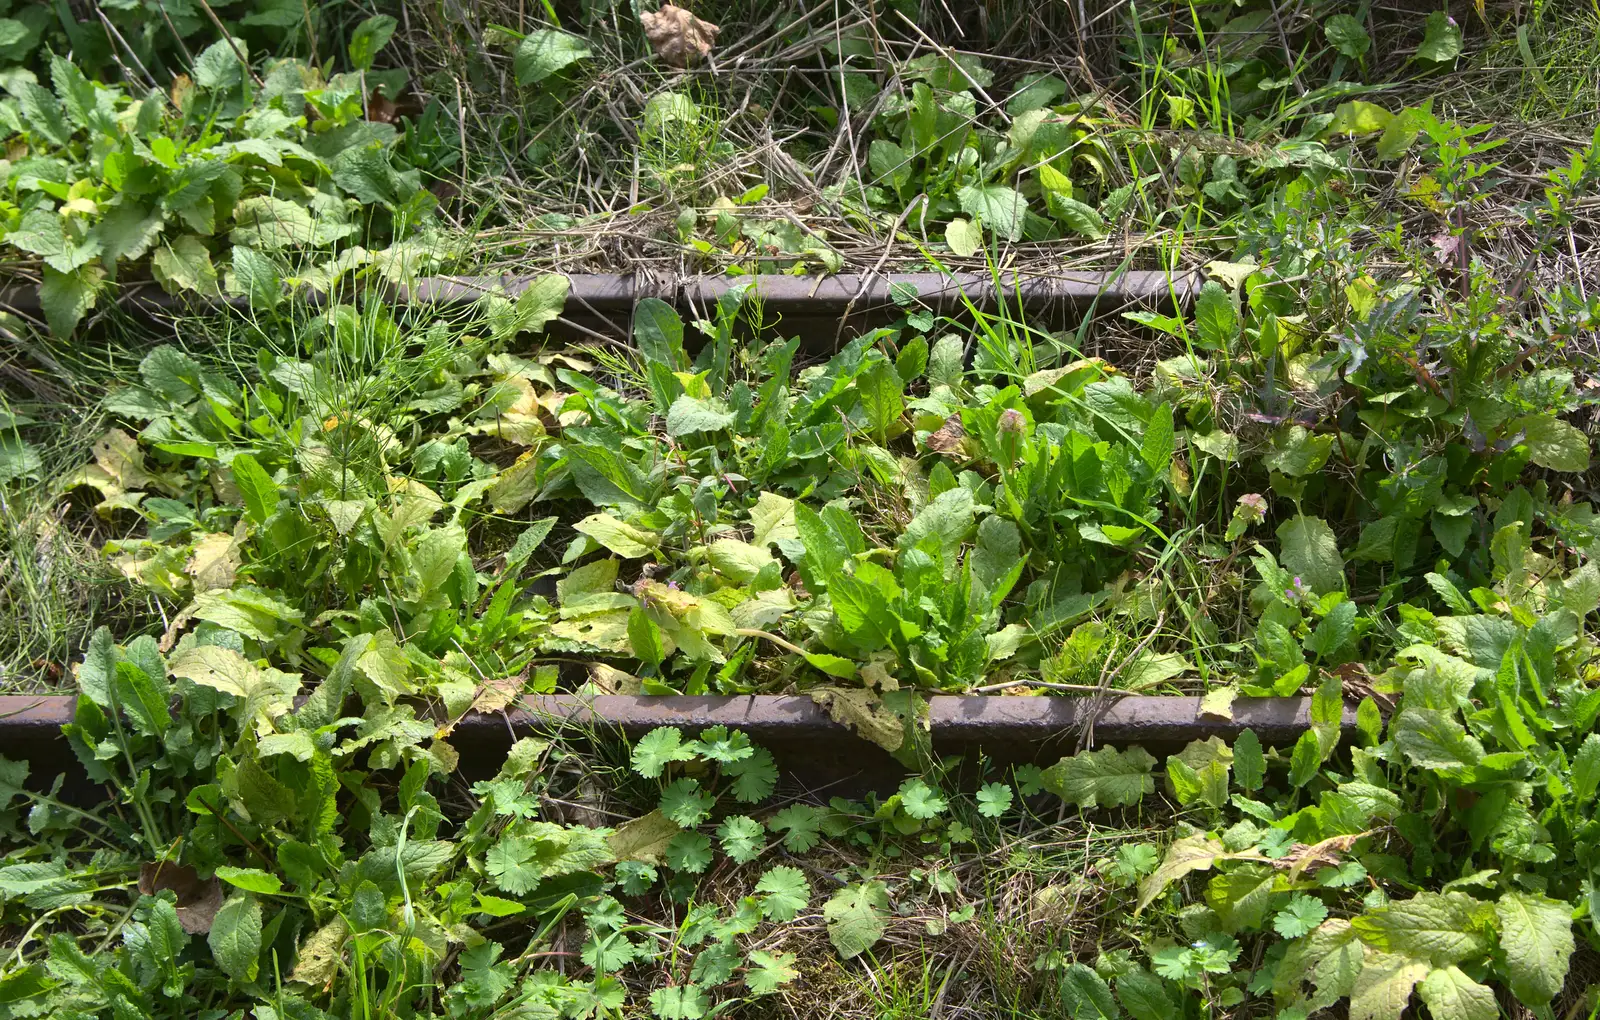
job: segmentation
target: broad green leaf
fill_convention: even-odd
[[[1455,966],[1432,970],[1416,989],[1426,1005],[1433,1020],[1498,1020],[1501,1013],[1492,989],[1475,981]]]
[[[1340,53],[1346,57],[1355,60],[1363,58],[1370,48],[1371,40],[1360,21],[1351,14],[1334,14],[1324,22],[1324,35],[1328,42]]]
[[[759,996],[772,993],[782,985],[797,980],[800,972],[795,968],[796,956],[792,953],[775,953],[762,950],[752,950],[749,955],[749,966],[745,972],[744,980],[749,993]]]
[[[880,445],[887,441],[890,428],[898,422],[904,409],[901,378],[893,366],[886,359],[875,362],[872,368],[857,379],[857,389],[871,432]]]
[[[1428,769],[1471,768],[1485,756],[1482,744],[1466,732],[1454,710],[1420,708],[1407,705],[1391,720],[1390,733],[1396,746],[1411,764]]]
[[[229,898],[217,912],[208,935],[208,943],[217,966],[236,983],[249,983],[256,979],[262,940],[262,913],[260,903],[251,895],[245,893]]]
[[[981,228],[972,221],[958,216],[950,221],[945,230],[945,240],[952,253],[964,258],[972,257],[984,245]]]
[[[1344,563],[1331,528],[1321,518],[1300,515],[1282,523],[1276,532],[1281,547],[1280,559],[1284,567],[1296,575],[1314,592],[1321,594],[1344,590]]]
[[[1224,845],[1204,832],[1178,839],[1170,846],[1157,869],[1139,883],[1139,896],[1135,912],[1141,911],[1153,901],[1173,882],[1195,871],[1209,870],[1216,862],[1229,856]]]
[[[1489,905],[1463,893],[1419,892],[1410,899],[1393,901],[1386,906],[1355,918],[1350,922],[1363,942],[1387,953],[1394,953],[1444,966],[1482,956],[1488,952],[1492,944],[1485,932],[1493,925],[1493,913]]]
[[[1415,985],[1429,973],[1429,965],[1398,953],[1368,952],[1350,993],[1349,1020],[1399,1020],[1409,1002]]]
[[[1505,955],[1505,972],[1512,990],[1525,1005],[1538,1007],[1546,1004],[1562,990],[1575,944],[1571,928],[1571,909],[1568,904],[1534,893],[1513,891],[1503,894],[1493,907],[1500,924],[1500,945]]]
[[[1120,1020],[1121,1013],[1105,980],[1090,967],[1081,963],[1075,963],[1068,966],[1061,976],[1060,989],[1063,1000],[1074,1020]]]
[[[90,231],[89,240],[98,247],[103,264],[111,264],[119,261],[139,259],[148,251],[161,231],[164,223],[164,215],[160,209],[148,209],[130,201],[116,206]]]
[[[590,537],[608,550],[625,559],[639,558],[652,555],[659,545],[660,536],[655,532],[635,527],[608,514],[593,514],[576,523],[574,529]]]
[[[1455,60],[1463,51],[1463,45],[1461,29],[1454,19],[1445,10],[1435,10],[1429,14],[1424,27],[1424,40],[1417,50],[1417,58],[1434,62],[1446,62]]]
[[[886,930],[889,902],[886,885],[882,881],[873,880],[848,885],[836,892],[823,908],[830,940],[842,958],[851,959],[867,951],[880,939]]]
[[[1252,792],[1261,789],[1265,774],[1265,762],[1261,742],[1252,729],[1246,728],[1233,743],[1233,774],[1238,785],[1243,791]]]
[[[1043,772],[1044,786],[1067,802],[1085,809],[1134,805],[1146,794],[1154,792],[1154,779],[1151,772],[1157,761],[1140,747],[1134,746],[1125,751],[1113,748],[1085,751],[1063,759]]]
[[[275,511],[279,502],[279,491],[277,485],[251,454],[236,454],[230,465],[234,481],[244,499],[246,509],[252,519],[258,523],[264,523]]]
[[[282,297],[282,279],[278,265],[269,255],[250,247],[235,245],[232,250],[231,267],[226,279],[228,292],[247,298],[253,307],[273,308]]]
[[[1262,456],[1262,462],[1270,469],[1292,477],[1301,477],[1319,472],[1326,462],[1333,448],[1335,439],[1334,435],[1313,435],[1301,426],[1293,425],[1274,434],[1271,449]]]
[[[239,84],[243,79],[244,68],[240,58],[248,59],[248,47],[243,39],[234,36],[231,41],[224,39],[213,43],[199,54],[194,63],[194,82],[203,89],[229,89]]]
[[[282,882],[277,876],[255,868],[244,868],[225,865],[216,867],[215,873],[216,877],[234,887],[252,893],[267,895],[278,893],[282,888]]]
[[[1523,432],[1525,443],[1528,447],[1531,460],[1539,466],[1558,471],[1580,473],[1588,470],[1590,462],[1590,445],[1588,437],[1577,428],[1551,415],[1532,415],[1514,421],[1513,427]]]
[[[41,306],[52,334],[63,337],[70,335],[84,316],[94,305],[105,278],[104,271],[95,265],[87,265],[69,273],[59,272],[47,265],[42,270],[43,279],[39,291]]]
[[[514,54],[513,66],[517,84],[524,86],[536,84],[576,62],[591,57],[591,51],[586,40],[558,30],[541,29],[531,33],[522,40]]]
[[[1570,776],[1574,796],[1578,804],[1583,805],[1595,797],[1597,790],[1600,790],[1600,733],[1590,733],[1585,739],[1573,760]]]
[[[1198,346],[1208,350],[1227,352],[1232,351],[1239,332],[1238,316],[1229,293],[1215,280],[1207,280],[1195,302],[1194,319],[1199,341]]]
[[[666,419],[666,430],[670,436],[679,437],[697,432],[716,431],[730,428],[738,416],[718,401],[703,400],[683,394],[675,400],[668,412]]]
[[[1181,1014],[1181,1009],[1169,991],[1163,980],[1141,966],[1115,977],[1116,996],[1121,1005],[1134,1020],[1168,1020]]]
[[[1206,883],[1205,900],[1215,912],[1224,930],[1231,933],[1259,929],[1265,920],[1272,900],[1276,878],[1274,870],[1269,866],[1262,864],[1246,864],[1227,873],[1214,876]]]
[[[1017,241],[1021,239],[1025,214],[1027,210],[1027,201],[1020,193],[1009,187],[999,184],[971,185],[960,188],[956,195],[962,211],[981,220],[983,225],[1008,240]]]
[[[1170,469],[1175,450],[1174,415],[1172,404],[1164,401],[1151,415],[1141,442],[1140,457],[1158,478],[1165,477]]]
[[[208,249],[200,238],[192,234],[185,234],[157,246],[151,260],[152,274],[168,293],[175,294],[186,289],[207,297],[218,295],[218,274]]]
[[[351,34],[348,51],[352,64],[357,71],[370,71],[378,53],[387,45],[398,25],[397,19],[388,15],[377,15],[366,18],[358,24]]]
[[[1388,111],[1372,103],[1359,100],[1353,100],[1339,104],[1335,110],[1333,118],[1325,130],[1326,135],[1348,134],[1353,135],[1366,135],[1381,132],[1389,126],[1392,116]]]
[[[756,578],[762,569],[776,561],[764,545],[755,545],[736,539],[718,539],[707,547],[708,558],[711,564],[721,575],[745,585]]]

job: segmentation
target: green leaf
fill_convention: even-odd
[[[252,307],[273,308],[282,297],[282,280],[277,263],[268,255],[250,247],[235,245],[232,250],[231,271],[229,275],[229,292],[247,298]]]
[[[46,266],[62,274],[69,274],[92,260],[101,253],[101,243],[92,236],[81,243],[69,234],[63,220],[54,213],[47,210],[35,209],[24,216],[19,226],[3,236],[4,240],[16,248],[40,256]]]
[[[1346,57],[1356,60],[1363,58],[1370,48],[1371,41],[1360,20],[1349,14],[1335,14],[1324,22],[1324,33],[1327,40],[1337,51]]]
[[[920,779],[912,778],[901,785],[899,792],[902,809],[912,818],[920,820],[929,820],[943,813],[948,809],[948,801]]]
[[[1551,415],[1531,415],[1512,422],[1512,428],[1522,431],[1533,463],[1551,470],[1580,473],[1588,470],[1590,463],[1590,449],[1588,437],[1580,430]]]
[[[778,866],[765,871],[754,889],[760,898],[762,915],[771,921],[789,922],[809,905],[812,890],[802,871],[796,867]]]
[[[1204,832],[1178,839],[1171,844],[1157,869],[1140,882],[1136,913],[1145,907],[1164,891],[1169,884],[1195,871],[1209,870],[1217,860],[1225,858],[1228,854],[1223,844]]]
[[[1492,912],[1489,905],[1463,893],[1442,893],[1420,892],[1410,899],[1393,901],[1386,906],[1354,918],[1351,923],[1362,941],[1382,951],[1430,961],[1436,966],[1444,966],[1487,954],[1492,944],[1483,932],[1492,924]]]
[[[1240,789],[1250,793],[1262,788],[1265,774],[1265,762],[1261,744],[1253,729],[1246,728],[1235,741],[1232,748],[1234,757],[1232,765],[1234,777]]]
[[[1319,623],[1304,645],[1305,649],[1314,653],[1320,658],[1328,658],[1341,648],[1352,637],[1358,610],[1354,602],[1346,600],[1335,605]]]
[[[957,190],[957,199],[963,211],[981,220],[989,229],[1011,241],[1021,240],[1027,205],[1027,201],[1020,193],[1009,187],[997,184],[982,185],[968,185]]]
[[[1125,751],[1109,748],[1083,752],[1063,759],[1043,772],[1042,776],[1045,787],[1066,801],[1086,810],[1098,807],[1115,807],[1135,804],[1146,794],[1154,792],[1155,786],[1151,771],[1157,760],[1135,745]]]
[[[1453,710],[1420,708],[1408,705],[1400,710],[1391,722],[1390,731],[1395,745],[1413,765],[1430,769],[1469,768],[1476,765],[1484,756],[1482,744],[1467,733]]]
[[[1298,938],[1309,933],[1320,925],[1328,916],[1328,909],[1320,898],[1303,894],[1295,894],[1286,907],[1275,915],[1272,928],[1281,936],[1288,939]]]
[[[765,849],[765,830],[760,823],[746,816],[739,815],[727,818],[717,827],[717,835],[724,851],[735,862],[741,864],[748,863],[758,858]]]
[[[248,46],[243,39],[233,36],[231,46],[228,40],[218,40],[201,52],[194,62],[194,82],[203,89],[229,89],[239,84],[243,79],[244,67],[240,60],[241,54],[248,59]]]
[[[317,240],[318,231],[309,209],[296,203],[269,196],[256,196],[240,201],[235,210],[235,227],[229,235],[233,244],[266,251],[274,251],[289,247],[311,244]]]
[[[92,308],[104,280],[104,270],[90,264],[70,273],[61,273],[47,266],[43,270],[43,281],[39,289],[41,306],[52,334],[63,337],[71,334],[88,310]]]
[[[1498,1020],[1501,1012],[1492,989],[1475,981],[1457,967],[1453,965],[1431,971],[1416,989],[1433,1020]]]
[[[1141,458],[1159,478],[1165,477],[1171,469],[1175,448],[1174,415],[1172,404],[1164,401],[1152,414],[1142,439],[1140,452]]]
[[[1239,333],[1238,317],[1231,296],[1216,280],[1208,280],[1203,286],[1195,304],[1194,319],[1199,341],[1198,346],[1208,350],[1227,352],[1232,350]]]
[[[964,258],[972,257],[984,244],[981,227],[969,219],[957,217],[951,220],[947,225],[945,231],[945,240],[952,253]]]
[[[846,886],[835,893],[825,906],[823,911],[830,940],[841,957],[848,960],[866,952],[882,937],[886,929],[889,901],[886,885],[882,881],[872,880]]]
[[[1274,434],[1271,449],[1262,456],[1262,462],[1270,469],[1292,477],[1302,477],[1319,472],[1332,452],[1335,439],[1334,435],[1313,435],[1301,426],[1295,425]]]
[[[1284,522],[1276,531],[1281,548],[1280,560],[1285,567],[1297,576],[1317,594],[1344,590],[1344,563],[1331,528],[1320,518],[1307,516],[1302,514]]]
[[[215,876],[226,883],[247,892],[265,895],[276,894],[282,890],[282,881],[276,876],[255,868],[243,868],[226,865],[216,867]]]
[[[1453,61],[1463,52],[1463,43],[1461,29],[1452,17],[1445,10],[1435,10],[1426,18],[1424,40],[1417,50],[1417,58],[1437,62]]]
[[[819,810],[809,805],[795,804],[779,810],[766,822],[770,830],[783,833],[784,848],[791,852],[802,853],[808,851],[821,840]]]
[[[256,978],[262,942],[262,914],[259,902],[247,893],[230,897],[215,914],[208,937],[208,943],[217,966],[236,983],[250,983]]]
[[[745,985],[750,994],[758,996],[772,993],[782,985],[796,980],[800,974],[795,967],[796,957],[794,953],[773,953],[762,950],[752,950],[749,955],[749,964],[744,977]]]
[[[1511,989],[1525,1005],[1536,1007],[1545,1005],[1562,990],[1575,944],[1571,928],[1571,909],[1568,904],[1534,893],[1512,891],[1504,894],[1493,907],[1500,924],[1500,944],[1505,956],[1505,969]]]
[[[1600,787],[1600,733],[1590,733],[1583,742],[1573,760],[1570,776],[1574,797],[1579,805],[1584,805],[1595,796]]]
[[[675,400],[668,412],[666,419],[666,430],[670,436],[677,437],[697,432],[716,431],[730,428],[738,416],[726,408],[718,401],[697,399],[683,394]]]
[[[139,259],[148,251],[160,233],[164,224],[164,213],[158,209],[149,209],[128,201],[112,208],[100,222],[89,232],[89,240],[99,248],[102,264],[113,264],[119,261]]]
[[[1010,786],[996,781],[984,785],[977,791],[976,798],[979,814],[989,818],[997,818],[1003,816],[1011,807],[1013,800],[1013,792]]]
[[[1399,1020],[1408,1005],[1415,985],[1426,976],[1430,969],[1427,964],[1397,953],[1369,953],[1356,975],[1350,993],[1349,1020]]]
[[[649,1005],[659,1020],[701,1020],[710,1008],[709,1000],[699,986],[692,983],[680,986],[669,986],[656,989],[649,994]]]
[[[151,259],[152,274],[168,293],[173,294],[186,290],[205,296],[215,296],[218,292],[218,274],[206,245],[195,235],[185,234],[158,246]]]
[[[1116,996],[1122,1006],[1134,1020],[1168,1020],[1181,1014],[1181,1010],[1169,992],[1163,980],[1142,967],[1138,967],[1115,978]]]
[[[1289,779],[1290,783],[1297,788],[1304,786],[1316,778],[1322,761],[1321,743],[1314,730],[1306,730],[1298,739],[1292,752]]]
[[[1121,1012],[1112,996],[1110,987],[1093,969],[1082,963],[1072,963],[1062,974],[1060,985],[1061,994],[1073,1020],[1120,1020]]]
[[[635,772],[646,778],[659,778],[669,763],[691,761],[697,754],[693,747],[682,745],[682,732],[677,727],[659,727],[649,732],[634,746],[631,757],[631,765]]]
[[[655,532],[635,527],[608,514],[601,513],[588,516],[574,525],[575,530],[590,537],[606,549],[625,559],[640,558],[652,555],[659,545],[660,536]]]
[[[277,485],[251,454],[242,453],[235,455],[230,465],[235,484],[239,489],[248,514],[257,523],[264,523],[275,511],[279,502],[279,493]]]
[[[351,34],[348,51],[352,64],[357,71],[370,71],[377,55],[387,44],[396,30],[398,23],[394,17],[387,15],[377,15],[366,18],[358,24]]]
[[[66,146],[70,141],[73,133],[56,98],[49,90],[34,82],[23,80],[7,86],[8,90],[15,96],[22,113],[33,133],[56,146]]]
[[[898,422],[905,406],[902,391],[902,384],[898,371],[885,359],[875,361],[870,370],[857,379],[857,388],[862,406],[866,414],[868,426],[877,442],[881,445],[887,442],[889,429]]]
[[[666,847],[665,855],[668,866],[676,871],[698,874],[704,871],[710,864],[713,858],[712,844],[710,838],[698,832],[684,831],[673,837]]]
[[[591,57],[591,50],[585,40],[564,32],[548,29],[540,29],[531,33],[522,40],[514,54],[513,66],[517,84],[523,86],[536,84],[576,62]]]

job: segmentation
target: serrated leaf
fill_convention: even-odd
[[[1285,568],[1291,571],[1317,594],[1344,590],[1344,563],[1332,530],[1322,519],[1301,514],[1285,522],[1276,530],[1281,548],[1280,559]]]
[[[1046,788],[1067,802],[1086,810],[1098,807],[1115,807],[1135,804],[1145,795],[1154,791],[1154,779],[1151,772],[1157,760],[1138,746],[1123,751],[1113,748],[1086,751],[1063,759],[1043,772],[1043,781]]]
[[[610,515],[601,513],[591,515],[573,525],[575,530],[590,537],[606,549],[625,559],[641,558],[653,554],[659,545],[660,537],[658,533],[633,526]]]
[[[256,980],[262,937],[262,914],[259,902],[252,895],[244,894],[229,898],[217,912],[208,935],[208,943],[217,966],[235,982],[246,983]]]
[[[1233,743],[1233,761],[1232,766],[1235,779],[1240,789],[1250,793],[1262,788],[1265,774],[1265,761],[1261,743],[1259,739],[1252,729],[1246,728]]]
[[[1016,190],[1001,184],[982,185],[969,185],[958,189],[956,197],[963,211],[980,220],[984,226],[1011,241],[1021,240],[1028,201]]]
[[[752,950],[749,955],[749,967],[745,973],[745,983],[750,994],[759,996],[772,993],[782,985],[796,980],[800,974],[795,967],[796,957],[794,953],[774,953],[761,950]]]
[[[1218,282],[1211,280],[1204,284],[1195,302],[1194,319],[1200,347],[1215,351],[1227,352],[1232,350],[1239,333],[1238,317],[1231,297]]]
[[[658,778],[669,763],[693,760],[696,755],[695,748],[683,744],[681,730],[675,727],[659,727],[649,732],[634,746],[631,757],[631,765],[635,772],[646,778]]]
[[[1417,992],[1427,1006],[1433,1020],[1498,1020],[1501,1013],[1492,989],[1473,980],[1454,965],[1431,971],[1418,987]]]
[[[517,84],[524,86],[536,84],[576,62],[590,57],[592,53],[586,41],[569,33],[548,29],[540,29],[531,33],[522,40],[514,54],[513,66]]]
[[[790,921],[809,905],[812,890],[803,872],[797,868],[786,866],[776,866],[765,872],[756,885],[755,891],[761,898],[761,912],[767,919],[780,922]]]
[[[830,940],[841,957],[848,960],[866,952],[882,937],[886,929],[889,901],[886,885],[882,881],[872,880],[845,886],[836,892],[824,907],[824,915]]]
[[[736,414],[715,401],[698,399],[683,394],[675,400],[666,417],[666,429],[669,435],[678,437],[698,432],[717,431],[730,428],[737,418]]]
[[[1419,892],[1410,899],[1393,901],[1387,906],[1352,919],[1351,923],[1362,941],[1382,951],[1430,961],[1437,967],[1481,956],[1489,950],[1491,944],[1482,929],[1489,923],[1488,905],[1463,893]]]
[[[1571,909],[1568,904],[1533,893],[1512,891],[1503,894],[1493,907],[1500,924],[1500,945],[1505,955],[1507,976],[1512,990],[1523,1003],[1530,1006],[1543,1006],[1562,990],[1575,944],[1571,928]]]
[[[1512,427],[1522,432],[1532,461],[1539,466],[1558,471],[1580,473],[1588,470],[1590,463],[1590,446],[1588,437],[1579,429],[1551,415],[1533,415],[1516,420]]]
[[[1368,951],[1350,994],[1349,1020],[1399,1020],[1409,1001],[1414,987],[1430,970],[1426,963],[1409,958],[1403,955]]]

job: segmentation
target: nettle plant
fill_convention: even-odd
[[[138,264],[170,293],[241,296],[266,309],[280,302],[286,284],[325,291],[351,272],[401,280],[437,264],[442,251],[426,237],[436,199],[422,187],[419,173],[396,163],[391,154],[399,133],[393,125],[366,119],[367,82],[362,72],[394,31],[394,18],[374,18],[356,29],[349,48],[358,71],[324,79],[319,71],[293,59],[271,62],[259,78],[246,62],[243,40],[220,40],[196,56],[195,79],[181,78],[166,95],[153,90],[142,94],[90,81],[69,60],[52,58],[49,89],[26,71],[13,71],[4,82],[11,97],[0,101],[0,133],[9,141],[0,206],[0,242],[41,261],[40,301],[52,331],[69,334],[111,284]]]

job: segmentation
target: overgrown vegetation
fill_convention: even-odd
[[[1600,150],[1590,79],[1561,70],[1585,46],[1556,12],[1214,5],[1107,11],[1091,27],[1049,4],[957,23],[909,4],[817,10],[733,3],[635,12],[617,4],[364,12],[298,2],[93,50],[73,20],[0,13],[3,248],[15,271],[0,325],[0,661],[9,691],[75,693],[69,738],[87,782],[0,757],[0,1016],[516,1017],[795,1015],[826,1001],[860,1016],[1401,1018],[1596,1016],[1600,683],[1592,629],[1600,602],[1593,223]],[[1064,262],[1197,276],[1192,302],[1092,314],[1068,333],[1014,305],[944,315],[901,287],[891,325],[818,343],[770,313],[748,278],[692,321],[650,297],[610,336],[576,323],[566,274],[587,269],[818,273],[904,269],[1026,273]],[[1212,738],[1159,758],[1144,748],[1086,748],[1044,769],[933,757],[921,715],[929,694],[1113,697],[1200,694],[1203,714],[1229,720],[1237,698],[1307,697],[1310,726],[1290,747]],[[906,765],[910,777],[859,798],[799,787],[743,732],[662,728],[635,740],[553,724],[481,770],[482,723],[531,694],[804,694]],[[397,303],[393,290],[445,268],[524,275],[468,304]],[[151,281],[182,301],[121,311]]]

